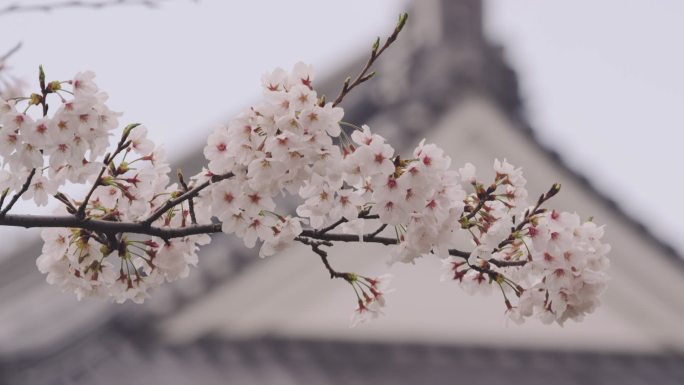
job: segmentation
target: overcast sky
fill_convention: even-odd
[[[684,2],[679,0],[584,0],[562,1],[527,0],[506,1],[492,0],[487,3],[487,27],[492,37],[505,44],[508,57],[519,73],[527,109],[533,125],[545,142],[558,149],[574,168],[585,174],[605,193],[611,196],[630,214],[654,229],[657,233],[684,253],[684,198],[684,162],[681,151],[684,138],[684,52],[681,45],[684,32]]]
[[[321,77],[334,73],[339,66],[365,53],[374,36],[389,32],[405,2],[396,0],[357,0],[335,1],[301,0],[277,1],[273,0],[233,1],[203,0],[198,3],[180,0],[165,3],[158,11],[132,7],[111,8],[105,11],[71,10],[48,14],[32,13],[0,16],[0,53],[20,40],[25,45],[10,61],[16,75],[33,81],[38,64],[44,64],[49,78],[67,79],[79,70],[92,69],[98,74],[97,83],[110,94],[110,108],[125,112],[123,122],[145,122],[156,141],[163,142],[172,153],[198,148],[212,128],[258,97],[260,73],[277,66],[289,67],[298,60],[313,63]],[[679,152],[683,138],[684,62],[680,39],[684,34],[684,1],[613,0],[596,1],[490,0],[487,4],[487,29],[493,39],[506,45],[507,57],[518,71],[531,122],[546,142],[557,149],[576,168],[617,200],[629,212],[651,226],[668,241],[684,251],[684,201],[680,198],[684,189],[684,163]],[[0,8],[14,1],[0,0]]]

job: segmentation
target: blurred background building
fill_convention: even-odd
[[[440,261],[422,259],[414,266],[392,266],[398,292],[389,296],[386,317],[350,330],[347,321],[356,303],[344,282],[330,281],[317,256],[299,246],[264,262],[235,238],[219,236],[200,254],[200,263],[188,279],[167,285],[143,305],[117,305],[94,301],[80,302],[46,284],[34,265],[41,246],[37,243],[0,260],[0,382],[10,384],[383,384],[684,384],[684,261],[678,253],[627,214],[607,196],[597,191],[589,180],[571,169],[558,154],[540,142],[525,116],[515,71],[506,61],[501,48],[484,34],[482,2],[471,0],[422,0],[413,2],[408,30],[378,65],[380,75],[345,100],[346,121],[369,124],[400,149],[408,150],[424,137],[446,149],[455,164],[473,163],[485,169],[497,156],[523,168],[528,176],[530,194],[542,193],[554,182],[561,182],[563,190],[554,203],[556,207],[589,215],[607,226],[607,240],[613,247],[610,285],[604,297],[606,303],[583,322],[549,327],[533,321],[521,326],[506,324],[503,301],[498,297],[468,297],[454,284],[439,282]],[[377,274],[387,271],[384,247],[339,245],[331,250],[331,261],[338,269]],[[345,76],[358,70],[366,53],[347,63],[338,75],[317,82],[325,94],[334,95]],[[178,161],[188,171],[198,170],[204,160],[198,157]]]

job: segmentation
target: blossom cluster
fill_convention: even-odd
[[[335,272],[321,247],[329,247],[336,238],[326,236],[337,229],[345,241],[378,242],[388,246],[388,262],[412,263],[417,257],[430,256],[443,259],[446,278],[458,281],[467,293],[486,292],[499,285],[508,316],[517,323],[535,315],[544,322],[578,319],[595,308],[606,281],[608,246],[602,243],[603,228],[591,222],[581,223],[578,215],[547,210],[541,206],[558,192],[556,184],[530,207],[522,171],[505,161],[494,161],[495,180],[487,185],[478,180],[474,165],[468,164],[456,171],[442,148],[423,140],[405,157],[366,125],[360,127],[343,121],[344,109],[318,95],[312,84],[316,74],[311,66],[298,62],[290,72],[279,68],[262,76],[263,99],[211,133],[203,150],[208,166],[192,178],[189,187],[182,179],[172,184],[164,149],[151,142],[143,125],[126,126],[114,150],[110,150],[111,131],[118,126],[118,114],[106,107],[107,96],[96,87],[93,72],[78,73],[72,80],[46,82],[42,73],[40,94],[0,101],[0,185],[5,197],[12,192],[43,206],[53,194],[65,205],[58,212],[84,219],[142,225],[146,229],[190,229],[199,225],[216,223],[224,233],[238,235],[247,247],[259,246],[261,257],[271,256],[300,241],[319,254],[333,278],[342,278],[353,288],[358,304],[351,324],[374,318],[383,313],[390,275],[370,278],[354,273]],[[36,263],[49,282],[83,297],[110,297],[119,302],[130,300],[141,302],[160,284],[187,276],[191,266],[198,264],[197,249],[211,240],[206,233],[162,238],[151,232],[125,233],[94,231],[86,226],[43,230],[44,248]],[[92,187],[81,199],[71,199],[57,190],[67,182],[87,184]],[[472,252],[459,252],[466,234],[472,243]],[[47,97],[56,98],[57,108],[48,108]]]
[[[562,325],[567,319],[581,320],[585,314],[592,312],[599,303],[599,295],[603,292],[608,277],[606,271],[609,265],[606,255],[610,250],[610,246],[600,241],[605,230],[591,221],[582,222],[577,214],[540,209],[541,204],[557,193],[559,185],[553,186],[549,192],[541,196],[536,206],[519,210],[527,196],[521,171],[508,163],[495,161],[496,181],[490,191],[483,194],[484,187],[475,178],[475,167],[469,164],[461,170],[464,179],[471,182],[477,192],[468,196],[472,203],[483,202],[481,210],[463,225],[472,229],[473,250],[467,259],[450,257],[443,260],[444,269],[443,280],[456,280],[467,293],[489,293],[496,283],[504,293],[507,316],[516,323],[521,323],[527,318],[535,316],[545,323],[557,322]],[[510,302],[509,296],[517,296],[517,305]],[[492,200],[480,200],[484,196]]]
[[[383,137],[372,132],[368,126],[359,127],[349,135],[339,127],[344,110],[321,102],[312,88],[313,73],[308,66],[299,62],[289,74],[280,68],[263,76],[264,102],[248,109],[226,127],[219,127],[209,138],[204,152],[209,164],[209,174],[220,174],[231,170],[236,176],[220,183],[202,197],[223,223],[224,232],[240,235],[248,246],[254,246],[257,239],[263,241],[262,255],[270,255],[274,244],[282,245],[292,241],[301,232],[299,222],[304,221],[315,229],[323,228],[343,218],[347,221],[341,229],[361,235],[369,218],[377,219],[382,223],[395,226],[399,233],[399,246],[392,251],[394,260],[407,262],[434,249],[447,256],[454,229],[458,229],[466,195],[461,186],[457,172],[449,169],[451,160],[438,146],[421,141],[409,159],[401,159]],[[288,192],[297,195],[303,201],[296,209],[297,218],[279,214],[273,199]]]
[[[140,303],[149,296],[149,291],[168,281],[173,281],[188,275],[190,266],[198,263],[197,251],[200,245],[209,243],[210,239],[207,234],[195,235],[165,240],[160,238],[133,234],[109,235],[78,229],[45,229],[42,233],[44,242],[43,252],[37,262],[40,271],[47,274],[48,283],[59,285],[63,290],[75,291],[79,299],[85,297],[111,297],[118,302],[130,300]],[[124,222],[138,222],[151,215],[171,197],[177,196],[182,191],[177,184],[169,184],[169,168],[163,148],[155,146],[146,136],[147,129],[143,126],[135,126],[127,132],[127,144],[120,159],[114,158],[105,169],[86,206],[87,218]],[[181,228],[190,225],[188,206],[182,206],[168,211],[154,221],[153,225],[163,228]]]
[[[28,97],[20,97],[8,100],[0,99],[0,191],[10,193],[19,191],[26,180],[30,179],[28,190],[22,195],[22,199],[32,199],[39,207],[47,204],[49,196],[55,194],[59,188],[68,182],[77,183],[84,183],[100,166],[95,160],[103,155],[109,144],[110,132],[117,127],[119,113],[113,112],[106,106],[107,94],[99,91],[93,81],[94,74],[90,72],[77,74],[72,80],[65,82],[52,82],[47,86],[43,95],[35,93]],[[58,96],[58,105],[52,116],[45,116],[43,105],[48,92]],[[27,107],[23,109],[18,108],[21,102],[27,102]],[[65,85],[71,85],[72,91],[65,90]]]
[[[147,138],[147,128],[134,124],[125,129],[115,153],[104,154],[110,146],[111,131],[118,127],[118,114],[106,106],[107,95],[98,89],[92,72],[84,72],[67,81],[47,82],[40,94],[0,101],[0,154],[1,158],[0,185],[4,196],[21,191],[27,180],[27,189],[21,196],[40,206],[47,204],[49,196],[57,194],[59,188],[67,183],[92,183],[95,187],[86,199],[72,200],[63,195],[61,199],[67,206],[59,210],[77,214],[77,207],[83,205],[84,218],[123,222],[138,222],[151,215],[170,198],[179,194],[182,189],[176,184],[170,184],[169,169],[164,150]],[[171,281],[189,275],[189,265],[197,264],[197,246],[210,242],[207,234],[164,240],[160,238],[131,234],[107,234],[81,229],[43,229],[44,249],[37,261],[38,269],[47,275],[47,282],[76,293],[79,299],[85,297],[111,297],[120,303],[128,299],[140,302],[148,296],[149,290],[166,281]],[[151,224],[160,227],[177,228],[189,225],[187,205],[168,210]],[[47,96],[55,96],[49,103],[55,113],[48,115]],[[23,110],[17,109],[22,102],[28,105]]]

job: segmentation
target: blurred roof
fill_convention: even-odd
[[[104,333],[92,333],[69,348],[5,366],[0,372],[0,379],[6,383],[39,385],[46,384],[94,385],[109,384],[202,384],[277,385],[314,384],[318,385],[407,384],[458,384],[477,385],[506,384],[533,384],[582,385],[592,384],[647,385],[672,385],[684,383],[684,357],[665,354],[574,352],[418,344],[355,342],[269,338],[242,340],[227,340],[219,336],[208,336],[193,343],[171,347],[160,343],[139,329],[131,330],[112,323]]]

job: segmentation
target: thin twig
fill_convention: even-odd
[[[85,218],[85,213],[87,205],[92,195],[97,188],[101,185],[102,181],[102,177],[104,173],[107,168],[107,163],[101,169],[98,174],[91,188],[87,194],[76,212],[76,216],[81,219]],[[105,161],[109,157],[109,153],[105,157]]]
[[[194,202],[193,198],[188,199],[189,212],[192,224],[197,224],[196,216],[194,208]],[[183,177],[183,175],[180,169],[177,172],[178,177],[180,185],[182,186],[184,194],[185,192],[186,194],[189,190],[188,186]]]
[[[9,188],[6,188],[2,193],[2,195],[0,197],[0,209],[1,209],[7,196],[9,192]]]
[[[318,230],[316,231],[320,234],[324,234],[334,229],[338,226],[348,221],[347,220],[347,219],[343,217],[337,221],[330,225],[320,230]]]
[[[334,107],[340,104],[346,95],[359,85],[372,78],[375,74],[375,72],[368,73],[368,71],[381,54],[395,41],[406,23],[408,16],[407,12],[401,15],[393,33],[386,40],[382,47],[379,46],[380,39],[378,38],[373,45],[370,57],[361,71],[352,83],[350,76],[346,79],[340,92],[332,104]]]
[[[370,237],[373,238],[375,237],[384,230],[387,226],[387,224],[383,224],[377,228],[374,232],[370,234]]]
[[[309,245],[314,253],[316,253],[320,258],[330,275],[331,279],[340,278],[344,279],[350,283],[353,279],[353,273],[339,272],[334,269],[329,262],[327,252],[321,249],[321,245],[332,246],[332,243],[325,241],[314,241],[310,239],[303,237],[298,237],[294,239],[306,245]]]
[[[149,226],[156,220],[166,213],[170,209],[187,200],[196,197],[199,193],[210,185],[226,179],[232,178],[235,175],[231,172],[225,174],[212,176],[210,179],[186,192],[176,198],[167,201],[146,219],[139,223],[145,226]]]
[[[0,211],[0,218],[5,217],[7,213],[13,206],[21,196],[27,191],[36,172],[36,168],[33,168],[30,173],[20,190],[16,193],[14,195],[6,207]]]
[[[140,125],[138,122],[133,124],[130,124],[124,128],[123,132],[114,152],[106,154],[103,159],[103,165],[97,177],[83,201],[79,207],[76,216],[81,219],[85,218],[85,212],[90,199],[95,190],[102,185],[102,177],[106,170],[117,156],[126,149],[128,149],[131,143],[128,139],[131,131]]]
[[[53,197],[59,201],[64,204],[70,214],[75,214],[77,213],[77,209],[68,198],[66,195],[60,192],[58,192],[53,195]]]

